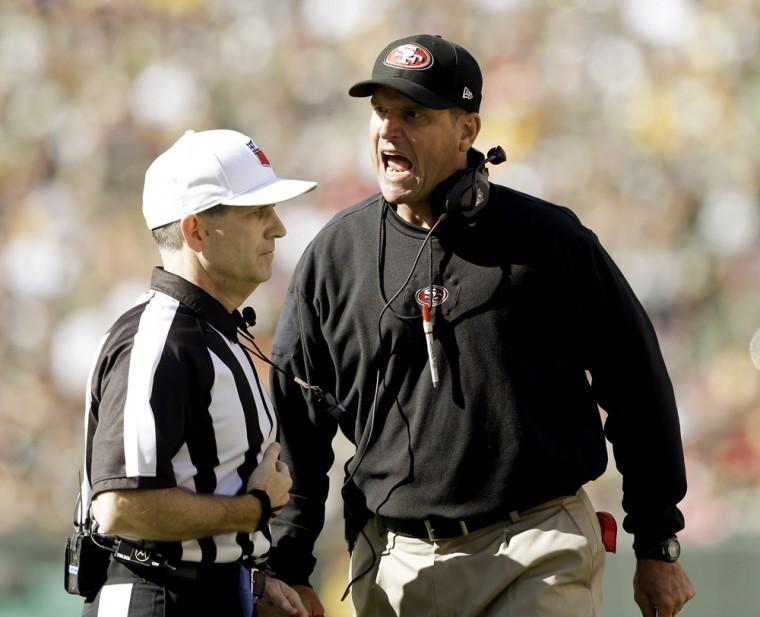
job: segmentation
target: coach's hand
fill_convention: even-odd
[[[248,483],[247,490],[258,489],[263,490],[268,494],[273,509],[280,508],[288,502],[290,489],[292,485],[292,481],[287,464],[278,460],[281,449],[280,443],[274,442],[266,450],[261,461],[251,475]]]
[[[293,588],[298,594],[306,609],[309,617],[325,617],[325,610],[317,594],[312,587],[305,585],[294,585]]]
[[[670,563],[653,559],[638,559],[633,582],[634,592],[634,598],[641,611],[643,617],[673,617],[682,609],[685,603],[695,595],[695,589],[686,573],[678,562]]]
[[[256,604],[256,614],[260,617],[273,617],[285,615],[289,615],[299,617],[310,617],[297,592],[282,581],[276,578],[268,577],[266,581],[266,587],[263,597]]]

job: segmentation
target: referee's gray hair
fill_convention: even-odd
[[[179,221],[174,221],[150,231],[160,250],[170,250],[175,251],[181,249],[184,241]]]
[[[150,231],[160,250],[181,250],[184,240],[180,226],[180,221],[174,221]],[[222,215],[226,211],[227,206],[220,204],[199,213],[198,216],[204,216],[213,217]]]

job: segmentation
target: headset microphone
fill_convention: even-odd
[[[244,307],[241,313],[243,322],[248,328],[256,326],[256,315],[255,311],[252,307],[248,306]]]
[[[310,392],[318,403],[324,406],[328,412],[338,421],[347,410],[342,403],[331,393],[318,386],[310,384],[293,373],[280,367],[270,360],[261,350],[256,343],[253,336],[248,329],[256,325],[256,312],[251,306],[243,307],[242,312],[234,311],[238,327],[238,332],[249,342],[253,345],[253,350],[240,342],[240,344],[255,356],[283,374],[287,375],[302,388]]]
[[[482,164],[486,162],[496,165],[500,164],[506,161],[507,157],[504,149],[500,146],[495,146],[489,150],[487,155],[485,159]]]

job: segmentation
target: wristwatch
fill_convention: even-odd
[[[267,527],[272,514],[272,510],[271,501],[268,494],[264,491],[260,489],[253,489],[248,492],[248,494],[254,496],[259,500],[261,507],[261,512],[257,528],[257,531],[262,531]]]
[[[673,536],[659,543],[637,548],[635,552],[637,559],[645,558],[654,559],[671,563],[677,561],[680,556],[681,550],[680,544],[677,538]]]

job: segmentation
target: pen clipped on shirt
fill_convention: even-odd
[[[437,366],[433,348],[433,325],[429,303],[423,303],[421,306],[423,329],[425,336],[426,345],[430,368],[433,389],[437,390],[439,386],[439,380]]]

